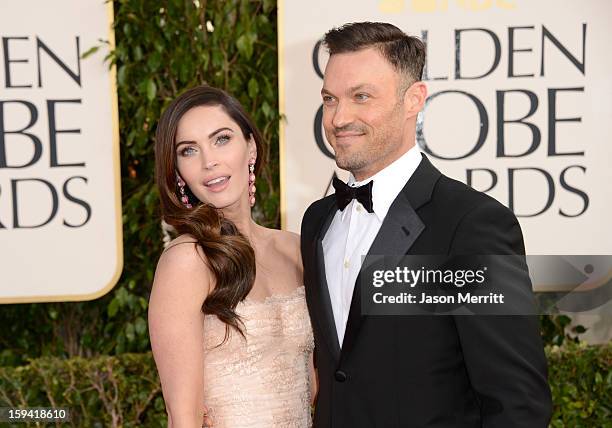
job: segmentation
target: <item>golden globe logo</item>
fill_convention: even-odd
[[[117,103],[114,71],[104,59],[113,45],[112,18],[112,2],[93,0],[64,0],[56,2],[37,2],[30,0],[5,0],[0,17],[0,243],[0,303],[89,300],[103,295],[115,285],[123,268]]]
[[[61,127],[63,116],[70,116],[76,108],[82,108],[82,98],[64,99],[45,99],[41,106],[30,100],[8,97],[8,99],[0,99],[0,170],[27,170],[39,163],[45,164],[50,168],[69,168],[72,172],[77,168],[85,169],[85,161],[73,162],[64,162],[61,158],[61,136],[67,134],[80,134],[81,130],[77,128],[67,129]],[[55,183],[44,177],[36,176],[29,176],[22,178],[11,178],[6,182],[0,182],[0,197],[8,198],[10,202],[9,218],[0,218],[0,228],[38,228],[47,225],[58,215],[62,218],[62,224],[67,227],[81,227],[87,223],[91,216],[91,205],[81,196],[74,194],[74,189],[78,182],[87,184],[88,177],[73,173],[67,174]],[[41,37],[17,36],[3,36],[1,56],[4,74],[2,89],[4,94],[10,95],[10,90],[18,88],[45,90],[45,75],[49,67],[58,67],[63,73],[67,84],[71,84],[81,89],[81,64],[80,37],[67,38],[68,45],[73,45],[72,62],[77,64],[73,70]],[[35,187],[43,188],[50,198],[50,204],[46,207],[40,205],[37,214],[41,216],[37,222],[24,223],[20,218],[20,202],[27,198],[27,191]],[[83,210],[81,218],[74,221],[61,216],[60,207],[66,203],[78,204]],[[28,51],[36,53],[32,58],[15,55],[15,48],[25,46]],[[42,135],[32,130],[39,122],[43,124]],[[28,81],[23,75],[37,75],[36,82]],[[47,57],[53,64],[43,61]]]

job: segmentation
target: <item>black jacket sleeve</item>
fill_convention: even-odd
[[[547,365],[539,332],[538,316],[512,315],[463,315],[454,317],[469,378],[479,400],[483,427],[503,428],[508,427],[547,427],[551,416],[551,394],[547,379]],[[487,199],[467,213],[457,226],[450,253],[457,254],[502,255],[525,254],[521,229],[513,213],[495,200]],[[528,287],[527,293],[531,293],[531,283],[524,268],[504,276],[504,287]]]

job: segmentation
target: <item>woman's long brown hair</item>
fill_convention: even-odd
[[[247,238],[239,232],[236,226],[215,207],[197,200],[186,185],[185,190],[194,208],[188,209],[182,203],[178,192],[175,141],[179,121],[186,112],[197,106],[220,106],[231,119],[238,124],[245,139],[252,137],[256,145],[258,154],[255,169],[256,174],[261,169],[262,155],[262,136],[251,119],[237,100],[222,90],[206,85],[202,85],[188,90],[176,98],[167,108],[162,115],[157,128],[155,146],[156,180],[160,195],[162,216],[165,221],[176,229],[179,234],[190,234],[205,253],[205,261],[214,277],[214,288],[202,304],[202,313],[215,315],[226,324],[226,332],[224,342],[229,336],[230,326],[244,336],[241,326],[242,322],[235,311],[237,304],[245,298],[253,287],[256,271],[254,251]]]

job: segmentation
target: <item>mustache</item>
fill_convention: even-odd
[[[341,127],[334,127],[333,131],[335,135],[339,133],[347,132],[356,133],[366,133],[366,131],[365,127],[354,123],[351,123]]]

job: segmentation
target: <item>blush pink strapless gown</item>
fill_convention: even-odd
[[[209,314],[205,318],[204,396],[214,428],[309,428],[312,424],[310,410],[311,401],[309,363],[314,346],[303,286],[286,295],[274,295],[263,301],[252,301],[248,299],[238,304],[236,311],[243,321],[246,340],[232,329],[228,341],[220,346],[225,334],[225,324]]]

